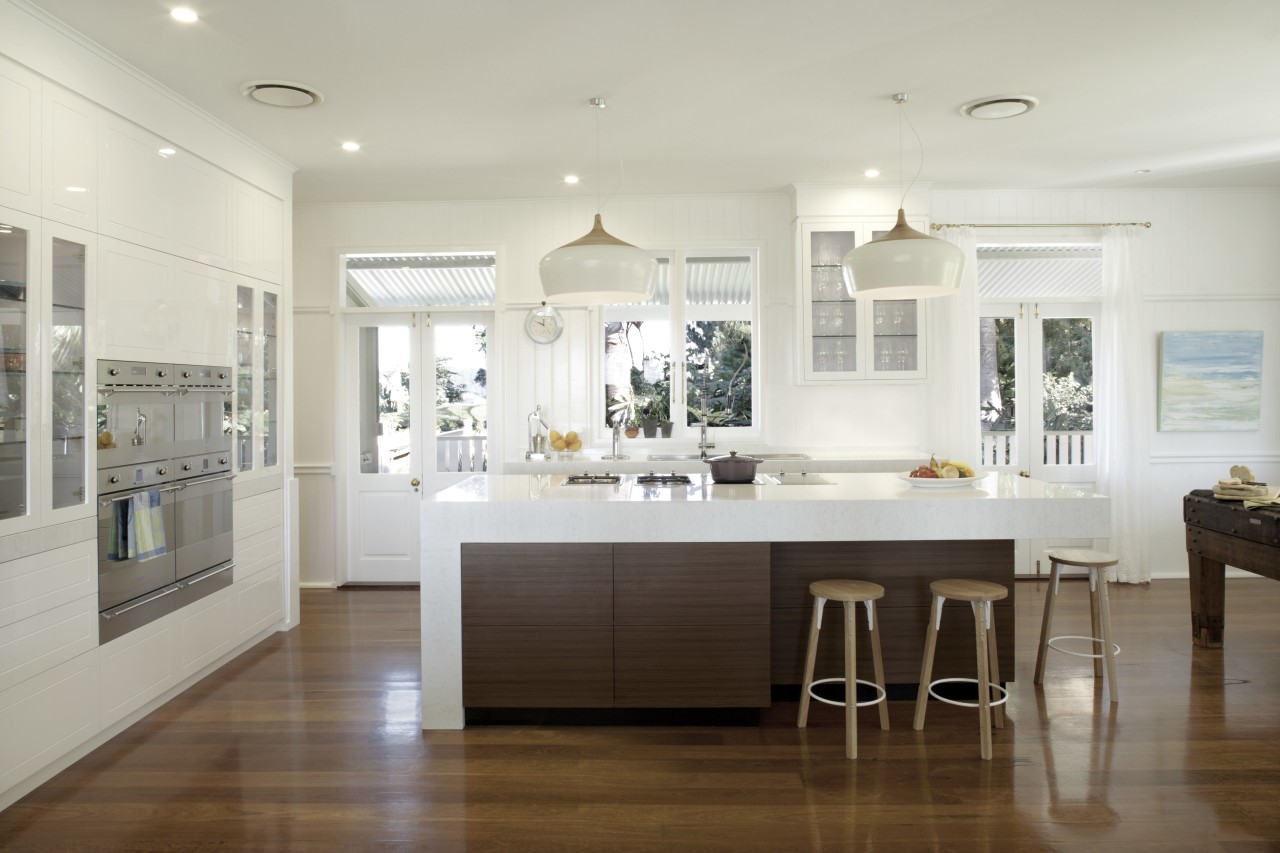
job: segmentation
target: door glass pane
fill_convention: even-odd
[[[233,427],[239,470],[247,471],[252,469],[256,427],[252,416],[254,392],[253,380],[254,312],[253,288],[244,286],[237,286],[236,358],[236,407],[235,422]]]
[[[874,300],[873,305],[873,333],[875,368],[878,372],[891,372],[914,371],[918,369],[918,303],[914,300]]]
[[[86,495],[85,352],[84,346],[86,246],[54,237],[52,241],[52,317],[50,362],[52,397],[52,505],[54,509],[82,505]]]
[[[606,415],[604,425],[611,428],[616,421],[624,426],[639,425],[643,420],[670,421],[671,383],[671,322],[667,319],[633,319],[629,320],[609,320],[605,322],[604,351]]]
[[[989,316],[980,318],[980,402],[979,411],[982,435],[982,464],[1005,465],[1017,464],[1015,359],[1016,355],[1015,317],[1009,316]]]
[[[403,326],[367,327],[360,330],[358,374],[360,455],[360,472],[365,473],[402,474],[410,472],[412,439],[410,403],[411,381],[411,329]]]
[[[26,515],[27,470],[26,389],[27,296],[30,271],[27,264],[29,232],[16,226],[5,224],[0,219],[0,519],[12,518]]]
[[[436,455],[436,470],[444,472],[482,472],[487,470],[487,326],[482,324],[466,325],[437,325],[433,327],[435,355]]]
[[[1061,465],[1072,464],[1092,464],[1093,398],[1092,318],[1047,318],[1042,321],[1042,338],[1044,463]]]
[[[279,415],[278,394],[278,298],[276,294],[263,292],[263,388],[264,394],[262,420],[263,424],[264,468],[274,467],[278,461],[278,419]]]

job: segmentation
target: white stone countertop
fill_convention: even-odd
[[[646,487],[625,476],[618,485],[563,485],[564,475],[478,475],[423,499],[421,560],[423,725],[424,729],[463,727],[461,652],[461,543],[577,542],[874,541],[1063,538],[1107,538],[1110,533],[1110,500],[1104,496],[1008,474],[990,474],[958,488],[919,487],[891,473],[824,473],[826,485],[713,484],[708,473],[695,477],[692,486]]]

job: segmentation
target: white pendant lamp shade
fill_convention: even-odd
[[[657,277],[657,263],[646,251],[615,238],[604,230],[600,216],[597,212],[592,230],[582,237],[550,252],[541,259],[539,270],[544,293],[548,303],[579,305],[618,304],[645,302],[653,296]]]
[[[929,236],[912,228],[906,223],[904,211],[899,208],[896,226],[887,233],[849,252],[843,259],[842,266],[847,291],[851,297],[871,296],[884,299],[918,299],[958,293],[965,258],[959,247],[947,241]]]

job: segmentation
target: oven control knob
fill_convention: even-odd
[[[168,372],[162,369],[157,371],[157,376],[162,378],[166,376]]]
[[[227,373],[225,372],[220,372],[219,374],[219,378],[222,379],[227,379],[228,377]]]
[[[191,378],[192,374],[191,371],[183,371],[182,375],[184,379],[185,378]]]
[[[119,368],[111,367],[108,371],[109,375],[114,376],[118,376],[120,372]]]
[[[183,466],[183,471],[187,471],[191,470],[192,466],[190,463],[185,463]]]
[[[159,467],[157,470],[157,474],[162,476],[167,474],[167,469],[164,467]]]
[[[226,464],[228,463],[228,459],[226,457],[222,457],[220,458],[219,459],[219,464]]]
[[[109,483],[114,484],[119,483],[120,479],[118,475],[113,475],[109,477]]]

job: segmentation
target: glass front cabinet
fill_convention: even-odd
[[[925,378],[925,307],[918,300],[854,299],[846,290],[841,263],[847,253],[884,233],[894,225],[891,220],[843,219],[802,220],[798,223],[800,302],[800,381],[805,384],[860,380],[913,380]],[[921,217],[908,217],[909,225],[927,233],[927,222]]]
[[[280,329],[279,294],[271,285],[237,284],[236,293],[236,402],[232,429],[237,469],[244,472],[276,469],[279,461],[279,335]]]

